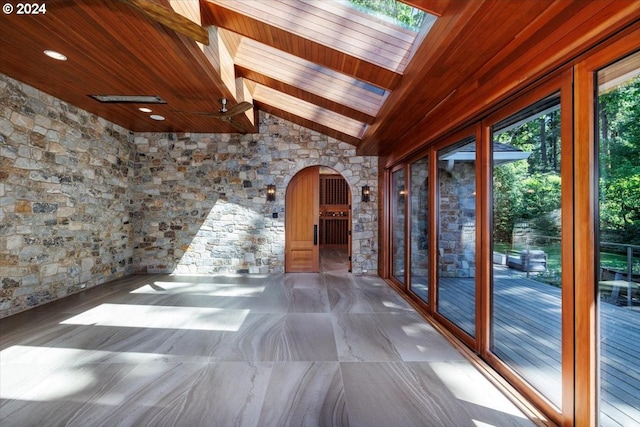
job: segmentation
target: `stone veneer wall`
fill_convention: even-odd
[[[135,140],[137,150],[135,184],[137,191],[132,213],[135,233],[134,263],[140,272],[174,272],[184,274],[237,273],[279,273],[284,271],[284,233],[285,197],[287,185],[295,174],[306,167],[316,165],[327,166],[342,174],[351,187],[353,231],[352,239],[353,273],[377,274],[377,158],[356,156],[353,146],[261,112],[260,116],[259,133],[246,135],[230,134],[137,134]],[[370,185],[373,197],[370,203],[360,203],[362,185]],[[274,183],[277,189],[276,202],[266,202],[266,186]]]
[[[305,167],[319,165],[330,167],[343,175],[350,185],[353,198],[353,273],[377,274],[377,158],[355,156],[355,147],[261,112],[259,133],[247,135],[227,134],[136,134],[0,74],[0,318],[132,273],[165,271],[194,274],[229,272],[270,273],[284,271],[284,206],[286,187],[293,176]],[[372,192],[372,202],[360,203],[361,185],[370,185]],[[277,201],[266,202],[266,185],[277,185]]]
[[[0,317],[38,305],[125,275],[132,272],[133,234],[128,212],[131,196],[130,182],[133,177],[133,134],[122,128],[5,76],[0,75]]]

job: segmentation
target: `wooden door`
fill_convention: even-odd
[[[287,188],[285,210],[285,272],[319,272],[319,229],[319,167],[310,167],[304,169],[294,176]]]

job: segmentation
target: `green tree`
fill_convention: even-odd
[[[600,212],[601,230],[616,233],[621,243],[640,243],[640,76],[624,84],[600,95],[598,101],[599,125]]]
[[[516,222],[525,221],[529,223],[541,233],[548,236],[559,235],[559,222],[555,213],[559,212],[561,199],[560,158],[560,111],[557,109],[538,117],[534,116],[513,128],[499,134],[496,142],[510,145],[530,154],[527,159],[500,165],[494,168],[493,180],[494,238],[498,241],[511,242],[511,234]]]

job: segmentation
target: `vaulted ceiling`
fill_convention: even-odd
[[[134,131],[232,133],[257,131],[257,110],[265,111],[357,146],[359,154],[387,155],[401,145],[407,150],[433,131],[470,118],[473,109],[445,119],[443,112],[461,111],[459,105],[484,95],[486,104],[517,90],[523,81],[538,78],[594,42],[640,18],[640,3],[634,0],[406,0],[413,6],[429,13],[421,30],[409,30],[360,11],[338,0],[157,0],[158,4],[179,14],[205,29],[208,44],[176,31],[135,7],[136,0],[47,0],[45,13],[32,14],[4,13],[0,15],[0,72]],[[218,112],[221,98],[227,98],[229,107],[246,100],[255,107],[229,121],[197,112]],[[99,102],[90,95],[155,95],[165,102],[160,104]],[[54,61],[42,52],[49,49],[65,54],[67,61]],[[151,114],[163,116],[164,120],[152,120]],[[146,105],[152,113],[137,110]]]

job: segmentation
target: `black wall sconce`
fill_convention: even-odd
[[[364,185],[362,188],[362,202],[369,202],[370,200],[370,188],[368,185]]]
[[[266,196],[266,200],[272,202],[276,200],[276,186],[273,184],[269,184],[268,186],[267,184]]]

